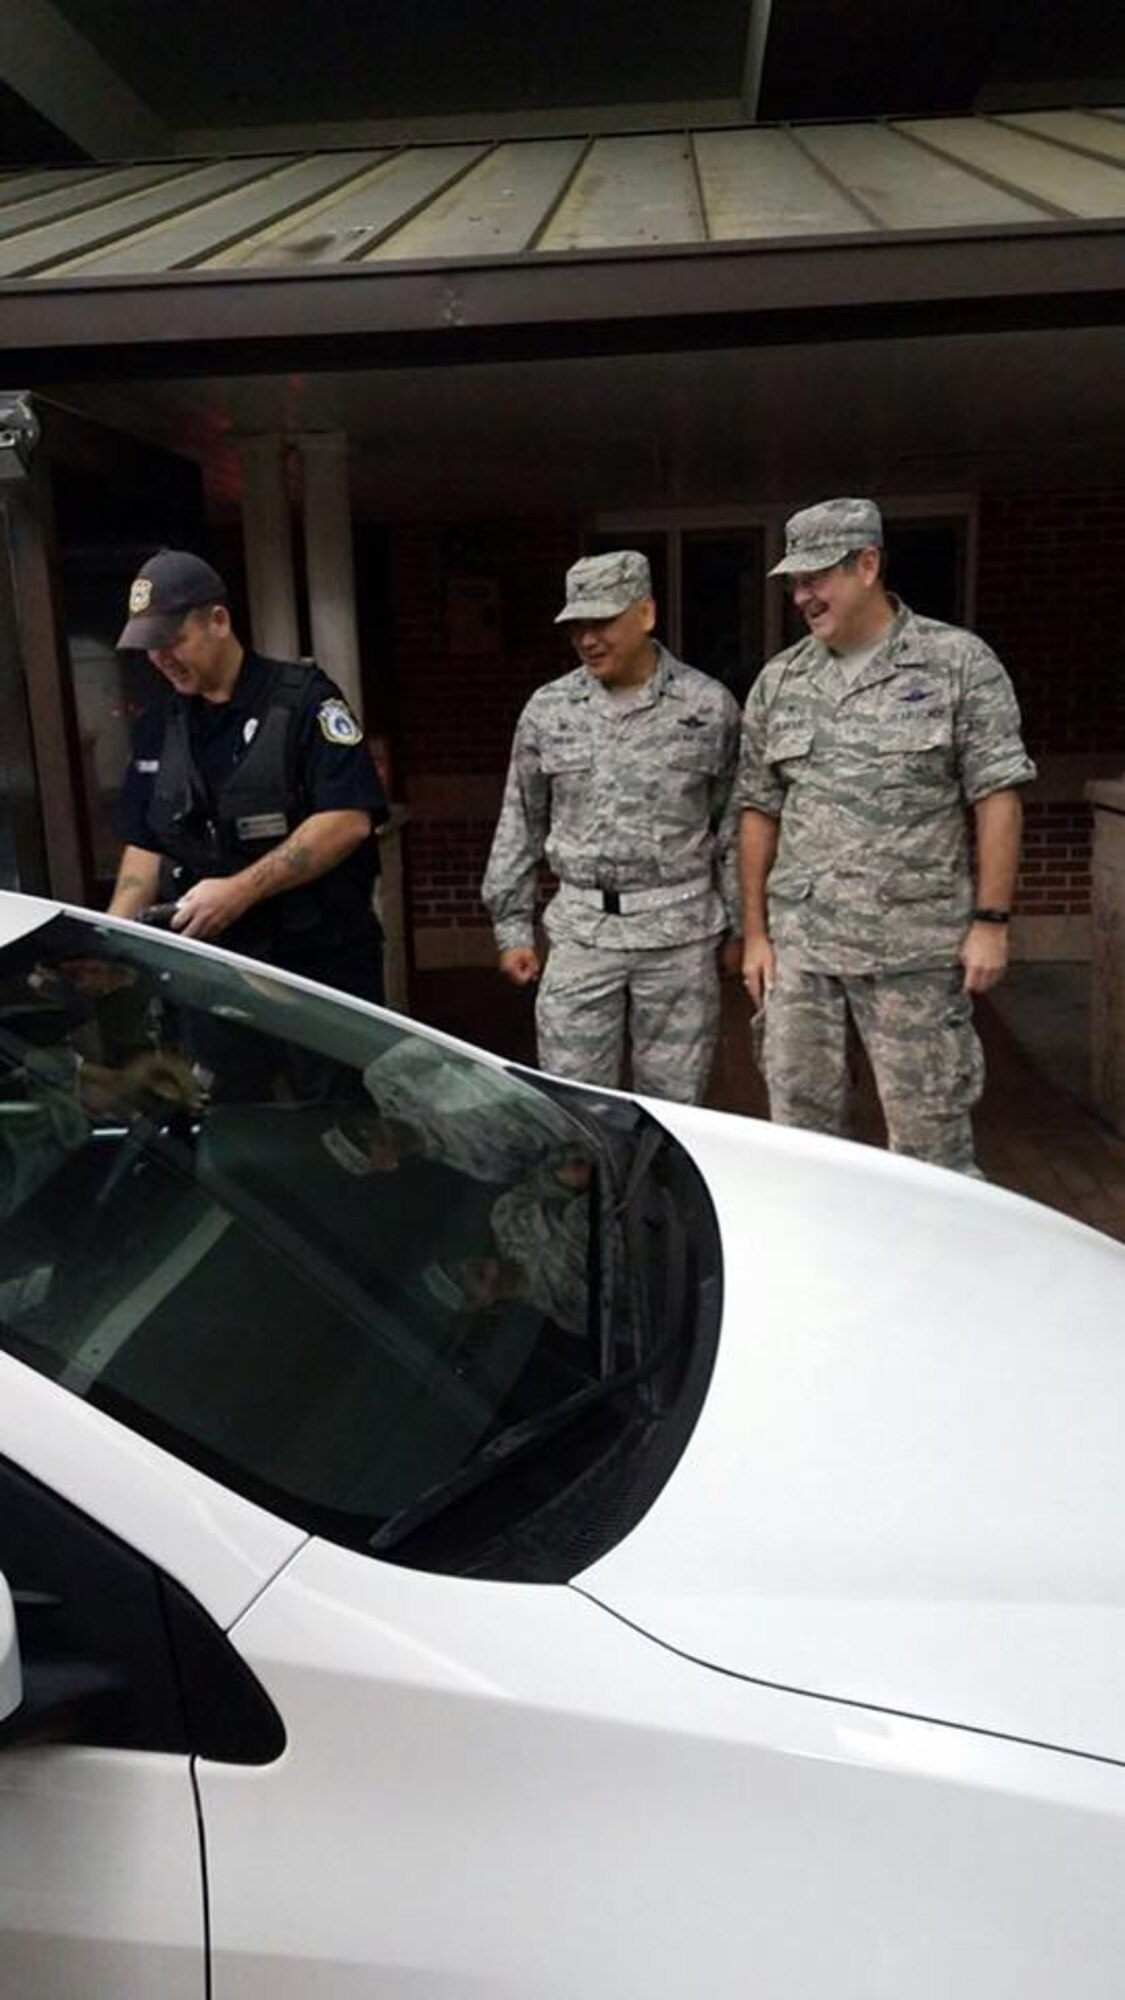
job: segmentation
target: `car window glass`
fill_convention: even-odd
[[[656,1335],[626,1221],[637,1134],[573,1112],[536,1084],[380,1012],[146,932],[63,915],[0,955],[0,1342],[64,1386],[291,1518],[351,1544],[410,1559],[419,1540],[490,1542],[605,1462],[682,1378],[684,1357]]]

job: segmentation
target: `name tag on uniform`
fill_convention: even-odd
[[[235,825],[237,837],[241,840],[254,840],[284,837],[289,830],[287,816],[281,812],[267,812],[236,818]]]

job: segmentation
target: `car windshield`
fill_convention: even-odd
[[[701,1403],[713,1353],[718,1301],[718,1243],[706,1192],[682,1149],[629,1100],[573,1090],[500,1065],[379,1011],[143,929],[60,913],[0,952],[0,1346],[213,1476],[315,1532],[393,1560],[490,1576],[560,1578],[591,1562],[639,1517],[679,1455]]]

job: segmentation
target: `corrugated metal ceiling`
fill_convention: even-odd
[[[884,232],[1000,228],[1066,220],[1125,220],[1125,110],[1055,110],[998,117],[946,118],[772,128],[754,127],[440,145],[201,162],[179,161],[96,169],[81,167],[13,174],[0,181],[0,280],[135,277],[183,271],[288,270],[503,257],[539,259],[594,250],[878,235]]]

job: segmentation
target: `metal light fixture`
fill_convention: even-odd
[[[0,484],[27,479],[32,457],[40,435],[40,425],[27,392],[0,392]]]

